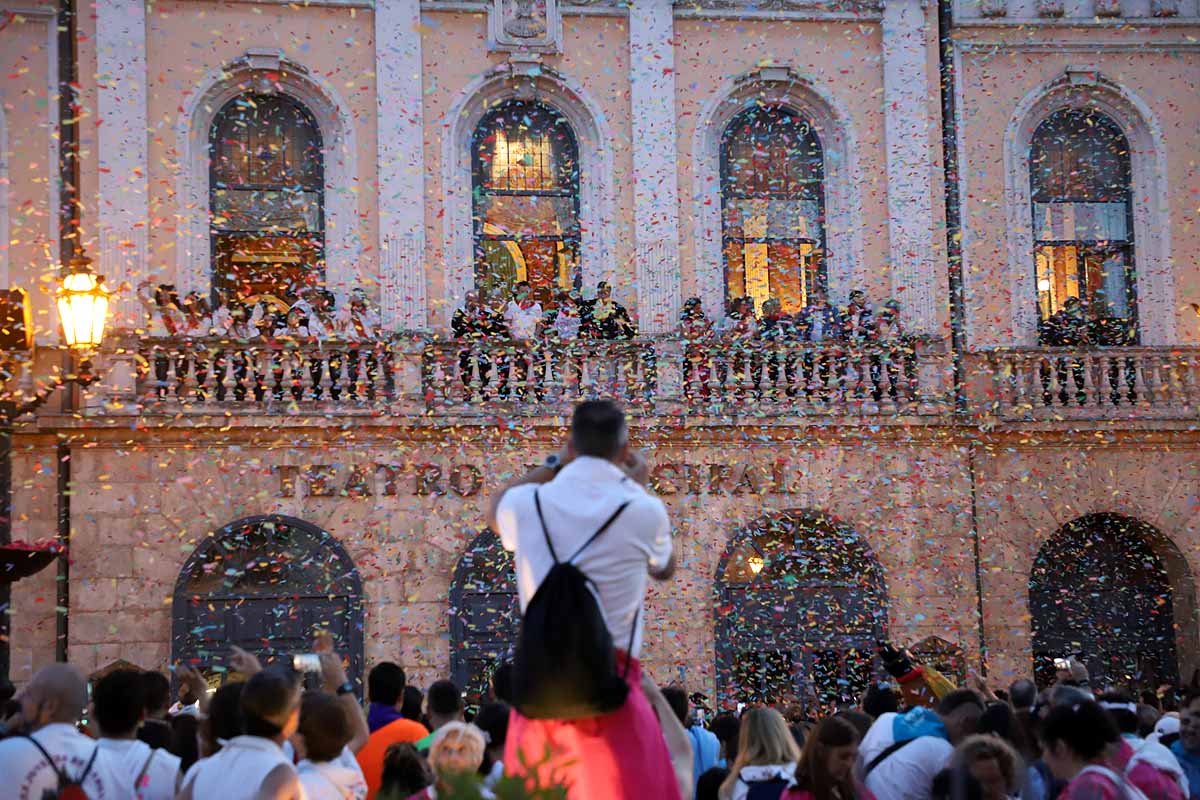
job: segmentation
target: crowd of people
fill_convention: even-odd
[[[487,507],[487,523],[513,555],[523,623],[510,658],[494,671],[483,704],[468,709],[461,687],[443,678],[420,692],[396,662],[375,663],[367,674],[365,709],[328,633],[315,637],[313,651],[265,665],[247,651],[232,647],[224,683],[213,690],[193,665],[174,665],[179,700],[171,704],[171,681],[161,673],[118,668],[89,680],[68,663],[43,667],[16,697],[5,696],[0,747],[0,798],[240,800],[484,800],[614,800],[1009,800],[1197,800],[1200,796],[1200,690],[1166,687],[1134,697],[1125,686],[1094,686],[1080,659],[1058,659],[1056,682],[1041,690],[1029,679],[995,691],[973,672],[960,688],[933,665],[917,663],[904,649],[880,645],[880,672],[861,695],[831,709],[759,703],[711,712],[704,697],[679,686],[658,687],[640,664],[648,583],[671,581],[677,563],[666,506],[648,490],[648,462],[629,443],[625,412],[612,401],[587,401],[576,407],[565,446],[494,494]]]

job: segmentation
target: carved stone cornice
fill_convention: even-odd
[[[883,8],[883,0],[675,0],[674,6],[678,10],[720,10],[758,12],[794,12],[852,14],[878,14]]]

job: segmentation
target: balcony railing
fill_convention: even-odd
[[[241,342],[212,339],[142,339],[108,355],[110,373],[129,376],[123,390],[119,376],[106,381],[115,404],[98,391],[89,413],[150,411],[196,413],[253,413],[492,414],[561,414],[578,398],[616,397],[636,413],[673,413],[768,416],[823,415],[935,415],[949,410],[949,358],[942,342],[914,340],[887,346],[834,344],[819,346],[796,343],[713,339],[700,343],[669,337],[623,341],[585,341],[556,345],[504,341],[476,342],[425,337],[364,342],[269,341]]]
[[[1045,348],[992,351],[983,356],[991,386],[995,414],[1003,419],[1195,418],[1200,409],[1200,348],[1113,347],[1109,348]]]

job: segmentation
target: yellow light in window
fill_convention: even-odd
[[[756,576],[760,574],[766,564],[763,557],[756,555],[748,557],[747,562],[752,573]]]
[[[1038,291],[1042,292],[1046,292],[1050,290],[1051,286],[1050,280],[1044,278],[1038,281]]]

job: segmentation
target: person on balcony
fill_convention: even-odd
[[[587,307],[584,317],[585,327],[590,338],[610,340],[629,339],[637,336],[637,330],[626,308],[611,297],[611,288],[607,282],[602,281],[597,284],[597,296]]]
[[[550,380],[558,379],[574,387],[577,393],[582,370],[581,355],[577,344],[583,327],[578,295],[575,291],[559,290],[555,296],[555,308],[548,310],[539,325],[540,337],[546,345],[546,357]]]
[[[701,299],[696,296],[687,299],[683,305],[680,321],[680,332],[684,345],[684,357],[682,367],[684,394],[689,402],[695,398],[697,385],[700,397],[707,398],[709,393],[709,381],[711,373],[709,362],[711,351],[712,325],[704,312]]]
[[[786,343],[796,340],[796,332],[792,318],[783,312],[780,300],[776,298],[770,298],[762,304],[763,317],[759,325],[759,339],[767,343],[766,369],[768,381],[768,393],[775,397],[778,393],[781,363],[783,365],[784,385],[786,394],[790,397],[795,395],[796,356],[794,352],[786,351]]]
[[[543,307],[533,296],[530,283],[522,279],[514,288],[514,297],[504,306],[503,317],[512,341],[510,353],[500,359],[499,368],[500,385],[499,392],[501,397],[508,398],[510,391],[510,383],[515,386],[517,397],[525,399],[530,370],[530,363],[534,357],[530,350],[537,340],[540,324],[543,317]]]
[[[877,352],[864,353],[862,346],[874,339],[874,330],[875,324],[874,309],[868,301],[865,292],[860,289],[855,289],[850,292],[847,306],[841,312],[844,325],[845,336],[852,346],[847,374],[847,378],[853,385],[853,391],[856,398],[862,398],[864,386],[864,379],[869,375],[872,396],[877,400],[881,394],[880,383],[882,368],[881,358]]]
[[[874,335],[874,309],[868,301],[865,292],[860,289],[855,289],[850,292],[847,305],[842,312],[846,338],[853,342],[863,342],[872,339]]]
[[[804,378],[809,395],[816,393],[827,400],[835,382],[840,385],[842,378],[841,372],[844,365],[844,356],[839,353],[822,352],[818,355],[815,350],[825,350],[845,337],[844,321],[839,311],[829,303],[825,291],[820,288],[814,288],[809,292],[808,303],[797,315],[796,323],[800,340],[814,346],[803,355]]]
[[[336,329],[339,337],[348,342],[373,342],[381,337],[382,329],[379,313],[369,301],[365,290],[360,287],[351,292],[348,304],[342,307],[336,317]],[[352,347],[347,356],[347,387],[352,398],[363,399],[358,389],[360,361],[365,361],[367,399],[373,399],[378,368],[377,352],[374,346]]]
[[[147,320],[146,333],[150,338],[171,338],[181,335],[185,324],[173,286],[166,284],[161,284],[153,288],[151,280],[144,280],[137,286],[137,296],[145,311]],[[156,345],[153,355],[153,361],[155,377],[155,394],[160,399],[164,399],[168,392],[171,358]]]
[[[903,374],[907,394],[911,396],[916,390],[916,358],[915,351],[903,326],[899,302],[894,299],[888,299],[874,321],[873,340],[881,350],[881,372],[887,372],[887,392],[892,401],[899,398],[900,375]],[[878,379],[872,371],[872,381],[874,385],[874,400],[879,401],[883,394],[882,374]]]
[[[732,389],[740,395],[744,395],[751,370],[751,361],[749,352],[758,333],[758,322],[755,316],[753,300],[749,297],[739,297],[731,300],[726,315],[717,326],[717,332],[732,355],[721,354],[718,358],[716,366],[718,384],[725,387],[729,381],[729,370],[732,365]]]
[[[480,346],[488,342],[507,338],[508,334],[503,319],[483,303],[478,290],[467,291],[463,306],[454,312],[451,322],[451,331],[455,339],[469,343],[459,354],[458,359],[460,380],[470,399],[475,400],[486,394],[491,370],[491,361],[487,352]],[[477,373],[478,383],[473,379]]]
[[[1085,346],[1090,343],[1088,314],[1085,305],[1079,297],[1068,297],[1061,308],[1046,321],[1043,331],[1043,338],[1047,345],[1059,347],[1068,347]]]

